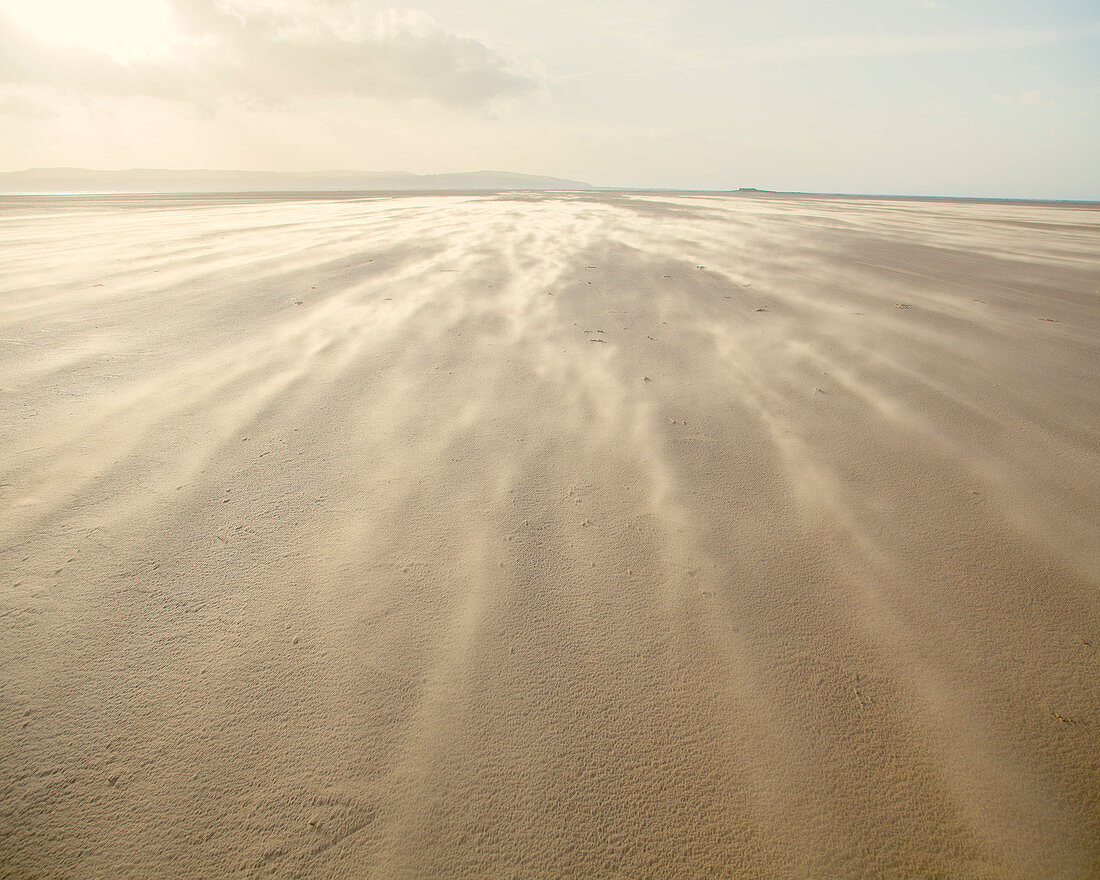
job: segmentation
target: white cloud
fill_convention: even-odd
[[[1002,93],[994,95],[995,101],[1002,104],[1014,104],[1018,103],[1027,106],[1040,106],[1043,102],[1044,97],[1042,90],[1020,90],[1022,91],[1011,93]]]
[[[584,77],[625,74],[671,74],[683,71],[723,70],[749,64],[770,63],[796,63],[832,59],[890,57],[912,55],[990,51],[1007,51],[1088,39],[1100,35],[1100,23],[1092,23],[1071,29],[1046,29],[1018,28],[936,33],[811,34],[740,43],[733,42],[723,48],[723,57],[719,60],[700,60],[660,68],[648,63],[613,66],[573,72],[552,77],[555,82]]]
[[[1073,29],[1040,29],[1020,28],[934,34],[888,34],[814,35],[779,39],[748,45],[731,47],[729,64],[766,61],[800,61],[817,59],[888,56],[992,50],[1008,50],[1048,45],[1061,42],[1083,39],[1100,34],[1100,23]]]
[[[362,1],[321,2],[316,5],[230,0],[171,0],[171,10],[178,24],[178,36],[169,55],[124,61],[96,49],[52,45],[0,15],[0,83],[44,85],[90,94],[135,95],[200,102],[233,97],[275,104],[298,97],[347,95],[400,101],[425,98],[453,107],[484,108],[498,99],[538,89],[542,79],[537,69],[514,60],[480,40],[445,29],[424,12],[378,12]]]
[[[42,90],[31,88],[9,87],[0,89],[0,116],[6,116],[26,121],[57,118],[58,110],[47,100],[43,100],[42,94],[34,94]]]

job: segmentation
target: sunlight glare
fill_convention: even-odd
[[[36,37],[52,44],[74,46],[101,51],[123,60],[164,51],[171,33],[172,20],[166,3],[161,0],[100,0],[92,4],[84,0],[0,0],[0,13],[8,16]]]

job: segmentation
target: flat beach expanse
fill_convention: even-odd
[[[1100,206],[866,199],[595,193],[368,197],[10,197],[0,200],[0,870],[2,878],[314,878],[819,877],[1084,878],[1100,876]]]

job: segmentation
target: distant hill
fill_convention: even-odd
[[[365,172],[351,171],[283,172],[133,169],[129,170],[94,170],[78,168],[37,168],[15,172],[0,172],[0,193],[132,193],[306,191],[412,190],[427,191],[489,190],[592,190],[589,183],[551,177],[507,172],[485,171],[422,175],[405,172]]]

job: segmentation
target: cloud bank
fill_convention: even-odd
[[[203,102],[228,96],[273,104],[314,96],[350,96],[396,101],[427,99],[452,107],[479,109],[501,98],[538,89],[540,74],[476,38],[448,31],[423,12],[378,12],[361,0],[296,5],[240,0],[170,0],[179,31],[168,52],[128,62],[92,49],[54,46],[20,28],[17,23],[0,15],[0,83],[11,85],[42,85],[93,95],[138,96]]]

